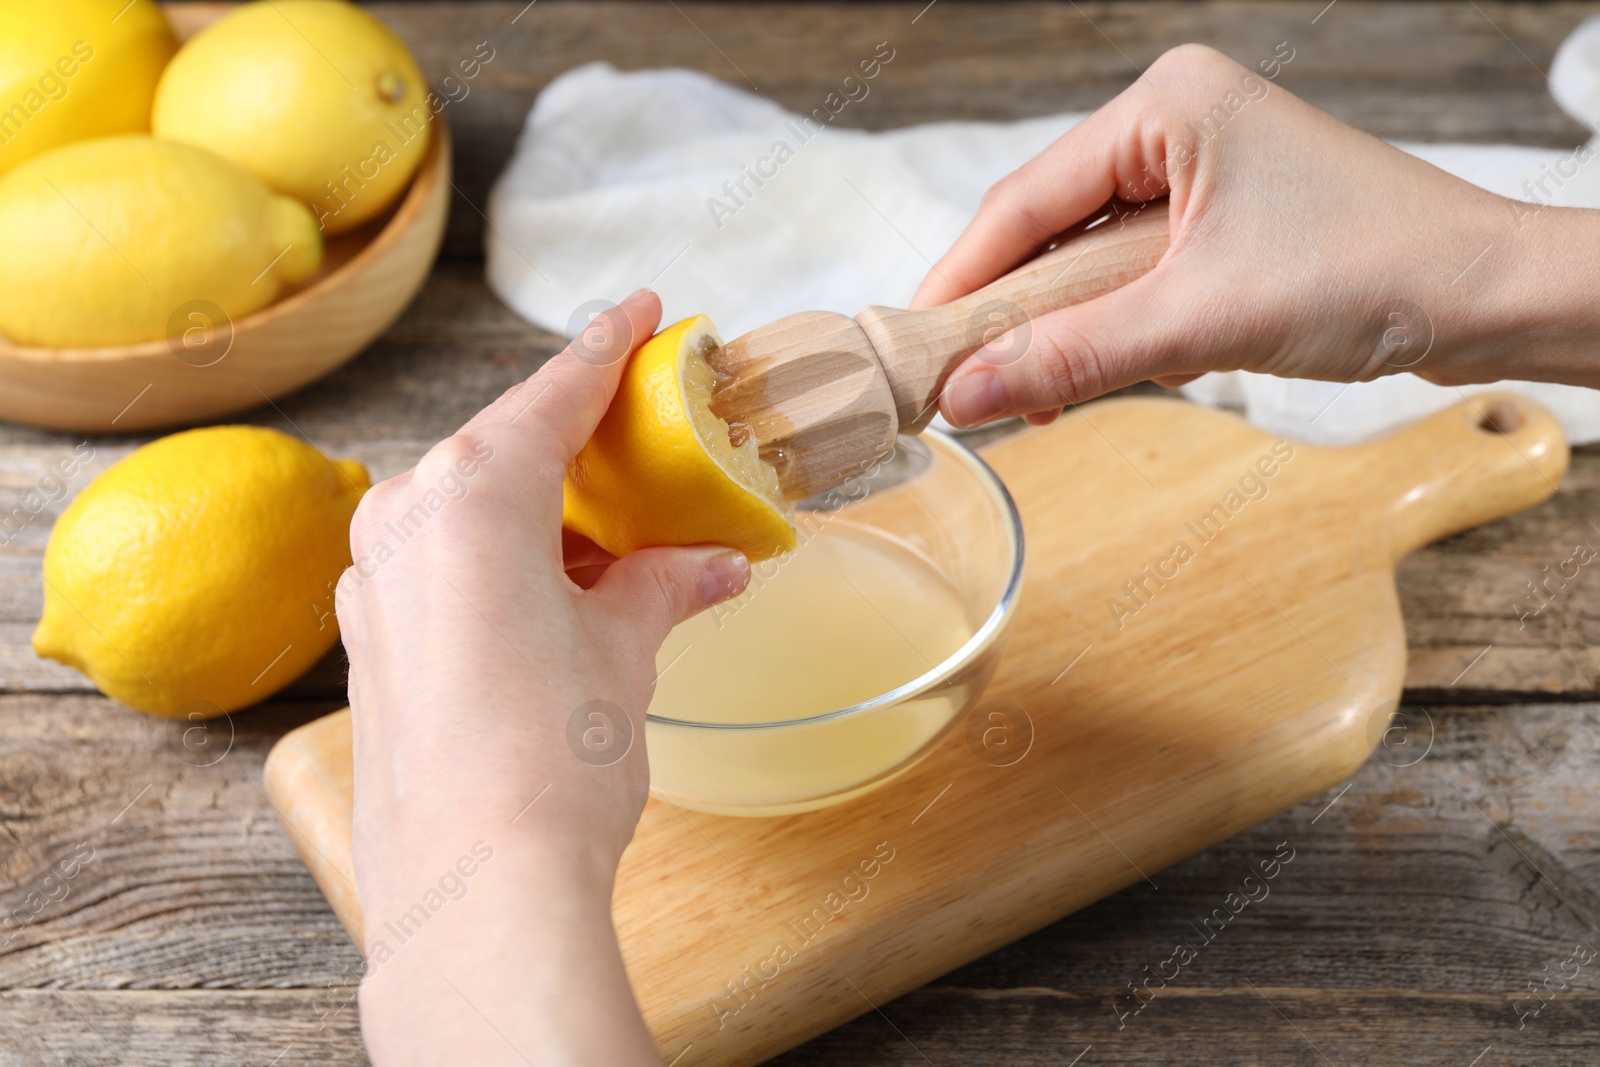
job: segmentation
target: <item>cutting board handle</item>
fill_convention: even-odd
[[[977,291],[935,308],[908,310],[872,306],[855,317],[879,356],[894,400],[901,434],[918,433],[931,419],[947,375],[978,348],[1035,318],[1097,297],[1122,287],[1150,271],[1169,248],[1169,210],[1164,200],[1061,237],[1055,247]],[[1018,357],[1027,351],[1028,339],[1018,333],[1016,344]]]
[[[1394,560],[1431,542],[1523,510],[1553,495],[1568,466],[1570,451],[1563,428],[1550,411],[1532,399],[1512,392],[1495,391],[1476,394],[1385,438],[1362,446],[1370,455],[1370,468],[1394,501]]]

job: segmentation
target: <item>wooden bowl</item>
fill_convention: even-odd
[[[320,378],[357,354],[395,321],[424,283],[443,237],[450,189],[450,136],[442,115],[434,119],[429,146],[407,191],[391,211],[360,228],[327,240],[323,263],[313,277],[272,304],[237,321],[212,323],[204,308],[196,308],[195,328],[171,338],[123,346],[56,348],[15,346],[0,338],[0,419],[52,429],[91,433],[128,432],[202,422],[265,403]]]

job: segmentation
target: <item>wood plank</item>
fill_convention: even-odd
[[[1477,989],[1522,988],[1516,977],[1544,943],[1600,923],[1600,798],[1592,788],[1592,768],[1600,759],[1600,704],[1559,704],[1494,708],[1405,708],[1412,749],[1398,735],[1353,777],[1348,793],[1334,789],[1153,878],[1159,890],[1141,884],[1039,933],[1032,948],[1007,948],[980,961],[973,985],[1053,984],[1121,987],[1131,976],[1124,957],[1161,947],[1209,910],[1254,861],[1287,840],[1301,853],[1270,899],[1206,958],[1237,958],[1262,979],[1287,986],[1311,975],[1332,987],[1427,987],[1446,977]],[[257,788],[265,752],[281,733],[330,709],[325,705],[278,705],[234,716],[236,743],[217,764],[179,724],[138,715],[101,698],[25,695],[0,698],[0,771],[9,787],[0,823],[10,842],[0,868],[0,904],[16,908],[54,866],[86,841],[97,853],[64,897],[0,948],[0,987],[255,986],[338,979],[357,959]],[[1442,973],[1433,958],[1394,953],[1370,916],[1389,912],[1421,927],[1406,934],[1450,949],[1456,963]],[[216,956],[205,969],[142,971],[145,952],[191,961]],[[1290,956],[1279,951],[1286,927],[1327,943]],[[1342,952],[1360,953],[1360,969],[1343,965]],[[218,723],[213,744],[225,744],[226,723]],[[1552,880],[1531,876],[1530,860]]]
[[[1258,985],[1170,994],[1161,1014],[1099,1043],[1084,1039],[1083,1014],[1110,1015],[1108,997],[1034,988],[999,991],[932,985],[771,1062],[772,1067],[826,1063],[840,1066],[1004,1063],[1018,1067],[1060,1067],[1091,1047],[1081,1063],[1122,1067],[1189,1067],[1196,1063],[1243,1063],[1290,1067],[1324,1067],[1325,1062],[1464,1067],[1488,1049],[1518,1058],[1494,1061],[1555,1067],[1587,1067],[1600,1037],[1600,995],[1578,990],[1556,999],[1524,1032],[1507,1034],[1505,998],[1380,990],[1352,992]],[[218,1063],[276,1063],[278,1067],[366,1065],[355,1013],[335,990],[94,992],[18,991],[0,993],[0,1064],[10,1067],[52,1064],[211,1067]]]
[[[1104,992],[1082,994],[1046,989],[972,990],[936,982],[770,1062],[768,1067],[799,1067],[818,1063],[925,1066],[929,1063],[991,1063],[1019,1067],[1063,1067],[1081,1055],[1081,1063],[1117,1067],[1191,1067],[1195,1064],[1241,1064],[1300,1067],[1363,1063],[1423,1067],[1499,1063],[1556,1067],[1589,1067],[1600,1038],[1600,994],[1582,990],[1559,998],[1524,1032],[1518,1033],[1504,997],[1381,990],[1350,992],[1250,984],[1230,990],[1178,991],[1165,997],[1159,1014],[1107,1036],[1097,1023],[1112,1016],[1113,998]]]
[[[1099,1063],[1177,1063],[1184,1048],[1200,1062],[1300,1063],[1250,1005],[1254,982],[1340,1062],[1457,1063],[1439,1052],[1456,1031],[1524,1050],[1522,1063],[1577,1063],[1560,1042],[1600,1041],[1591,971],[1519,1033],[1512,998],[1600,922],[1600,796],[1592,789],[1592,769],[1600,759],[1600,704],[1406,709],[1409,749],[1395,738],[1348,783],[1229,840],[1133,887],[883,1007],[891,1020],[936,1062],[975,1062],[1064,1063],[1091,1041]],[[202,1062],[212,1037],[193,1025],[199,1003],[218,1029],[245,1042],[231,1060],[266,1063],[281,1050],[253,1020],[282,1021],[268,1000],[207,1001],[176,998],[172,989],[308,987],[335,1001],[360,962],[254,786],[272,739],[324,708],[275,707],[235,716],[240,734],[228,756],[211,768],[188,767],[177,725],[140,716],[98,698],[29,695],[0,698],[0,771],[8,785],[0,825],[9,844],[0,874],[0,904],[17,908],[52,865],[86,839],[97,851],[62,899],[0,949],[0,988],[108,992],[107,1004],[135,989],[162,989],[129,1014],[171,1031],[171,1062]],[[1117,1030],[1116,997],[1236,888],[1245,870],[1287,840],[1297,853],[1267,897],[1243,911],[1158,1000]],[[892,1030],[874,1014],[803,1047],[781,1062],[902,1063]],[[22,1035],[40,1014],[54,1013],[42,1030],[60,1035],[73,1017],[60,1000],[21,1001],[0,995],[0,1035]],[[1405,1033],[1442,1035],[1376,1055],[1366,1041]],[[359,1063],[352,1040],[306,1062]],[[63,1045],[57,1058],[15,1062],[98,1062],[79,1046]],[[1373,1038],[1342,1029],[1353,1018],[1371,1025]]]
[[[1412,700],[1470,702],[1501,694],[1497,699],[1514,699],[1520,695],[1587,694],[1600,689],[1600,653],[1594,646],[1600,638],[1600,539],[1600,445],[1575,450],[1573,463],[1556,496],[1539,507],[1434,545],[1403,563],[1396,577],[1405,616],[1409,656],[1407,686]],[[1547,583],[1538,595],[1529,593],[1529,583]]]
[[[930,985],[770,1064],[902,1065],[1003,1063],[1020,1067],[1059,1067],[1092,1046],[1082,1062],[1113,1067],[1188,1067],[1196,1063],[1246,1063],[1290,1067],[1322,1067],[1326,1062],[1464,1066],[1491,1047],[1514,1063],[1558,1067],[1587,1067],[1600,1036],[1600,996],[1581,990],[1557,999],[1525,1032],[1506,1035],[1504,998],[1386,991],[1352,992],[1261,986],[1171,994],[1162,1015],[1099,1043],[1084,1040],[1079,1013],[1086,1008],[1110,1015],[1105,996],[1032,989],[997,991]],[[366,1065],[356,1016],[334,990],[95,992],[15,991],[0,993],[0,1065],[20,1067],[48,1064],[213,1067],[218,1063],[273,1063],[281,1067]]]
[[[34,990],[0,992],[0,1067],[42,1067],[59,1063],[82,1067],[213,1067],[221,1063],[302,1067],[309,1065],[363,1067],[367,1064],[351,990],[330,988],[241,991],[111,991],[77,992]]]
[[[0,920],[0,988],[155,988],[316,986],[359,974],[360,958],[327,910],[260,788],[262,760],[279,733],[330,710],[326,705],[283,704],[202,724],[147,718],[99,697],[55,695],[0,696],[0,781],[7,783],[0,815],[0,903],[14,921]]]

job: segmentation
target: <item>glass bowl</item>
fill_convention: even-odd
[[[929,430],[919,438],[901,438],[893,455],[834,491],[802,502],[795,517],[800,546],[791,554],[755,565],[746,593],[674,629],[657,660],[658,684],[645,727],[652,791],[678,806],[747,817],[789,814],[836,804],[877,788],[916,764],[977,699],[994,672],[1020,587],[1024,544],[1019,516],[1005,486],[979,457],[944,434]]]

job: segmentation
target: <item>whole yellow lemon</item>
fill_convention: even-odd
[[[310,213],[300,202],[273,193],[249,172],[210,152],[141,135],[128,135],[73,143],[32,159],[0,179],[0,334],[22,345],[99,346],[157,340],[187,326],[196,308],[210,321],[220,313],[235,320],[273,301],[284,284],[306,279],[321,261],[321,237]]]
[[[298,439],[262,427],[226,426],[187,431],[146,444],[102,473],[68,506],[51,532],[44,558],[44,612],[31,641],[35,652],[83,671],[103,693],[139,710],[165,717],[206,717],[256,703],[292,682],[327,652],[339,635],[333,609],[333,585],[351,561],[348,532],[351,515],[370,482],[366,469],[352,460],[332,460]]]
[[[758,442],[747,434],[735,444],[729,426],[709,409],[716,376],[704,356],[721,344],[709,319],[698,315],[663,329],[638,349],[625,371],[612,403],[597,428],[569,468],[564,484],[564,525],[618,556],[646,547],[712,543],[738,548],[754,561],[795,549],[797,538],[790,520],[792,507],[782,496],[776,472],[759,457]]]
[[[242,5],[188,41],[163,74],[154,103],[153,130],[160,137],[207,147],[253,171],[272,188],[310,204],[327,233],[343,233],[380,213],[402,193],[426,150],[433,114],[426,84],[405,44],[374,16],[342,0],[273,0]]]
[[[150,128],[150,112],[158,79],[177,47],[171,28],[153,0],[0,0],[0,175],[27,159],[64,143],[123,132],[147,132]]]

